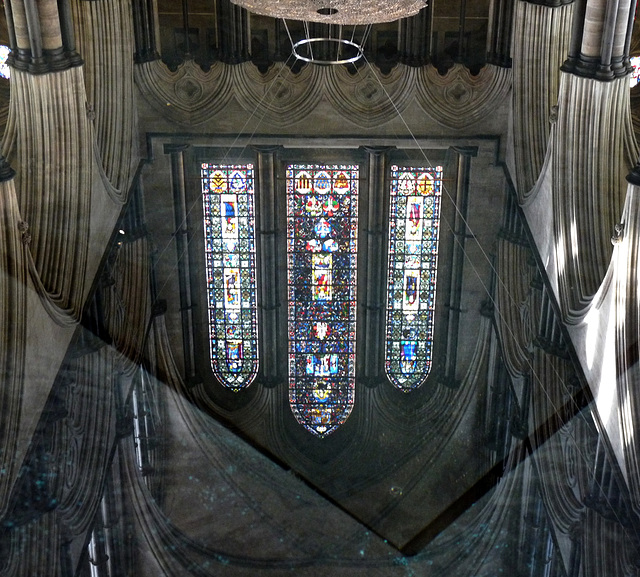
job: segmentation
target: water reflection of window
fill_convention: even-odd
[[[387,376],[395,386],[406,392],[421,385],[428,376],[432,362],[433,334],[435,310],[442,168],[400,168],[394,165],[391,172],[388,287],[386,333],[386,351],[385,364]]]
[[[322,436],[332,432],[348,418],[354,403],[355,376],[356,290],[358,167],[353,165],[290,165],[287,170],[287,237],[289,336],[289,402],[296,419],[310,432]]]
[[[219,165],[204,163],[201,168],[204,220],[210,352],[212,370],[223,385],[237,391],[251,384],[258,370],[258,350],[256,304],[254,216],[254,174],[252,165]]]

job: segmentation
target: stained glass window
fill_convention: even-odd
[[[0,45],[0,76],[9,79],[10,77],[10,68],[6,62],[8,57],[10,53],[10,48],[4,45]]]
[[[309,431],[320,436],[329,434],[346,421],[353,407],[355,386],[356,283],[358,167],[354,165],[290,165],[287,170],[287,251],[288,263],[289,401],[296,419]]]
[[[392,165],[389,243],[389,255],[385,366],[388,377],[395,386],[406,392],[420,386],[426,380],[432,364],[433,332],[435,311],[442,168],[400,168]]]
[[[210,351],[213,372],[223,385],[237,391],[251,383],[258,371],[258,349],[256,308],[254,212],[254,174],[252,165],[218,165],[203,163],[201,169],[203,197]]]

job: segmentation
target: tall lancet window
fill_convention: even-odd
[[[289,390],[290,405],[297,420],[309,431],[320,436],[329,434],[346,421],[354,405],[355,374],[357,230],[358,166],[290,165],[287,170],[287,250],[288,272]]]
[[[249,385],[255,377],[258,369],[258,349],[256,307],[254,212],[254,173],[252,165],[219,165],[203,163],[201,169],[202,189],[203,197],[210,351],[212,370],[223,385],[234,390],[239,390]]]
[[[385,364],[387,376],[395,386],[406,392],[418,387],[426,380],[432,364],[433,332],[435,311],[442,168],[429,169],[401,168],[392,165],[389,243],[389,263],[386,332],[386,353]]]

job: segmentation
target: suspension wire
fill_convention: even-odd
[[[235,145],[239,140],[244,131],[256,114],[262,103],[266,100],[267,96],[271,96],[271,98],[254,128],[235,158],[239,159],[248,147],[257,130],[262,123],[267,112],[276,97],[276,92],[271,90],[275,84],[281,77],[283,71],[287,69],[290,76],[292,73],[288,65],[293,56],[293,52],[280,68],[267,87],[264,93],[248,117],[232,143],[226,149],[222,159],[222,164],[226,164],[230,162],[229,158]],[[192,202],[186,212],[185,216],[180,224],[180,228],[185,227],[189,217],[195,208],[201,201],[201,194],[197,199]],[[192,236],[185,245],[184,251],[176,260],[175,265],[171,268],[171,272],[175,272],[181,259],[187,257],[187,252],[190,244],[193,240]],[[158,262],[170,246],[172,241],[167,241],[164,247],[158,251],[156,259]],[[157,291],[157,299],[166,287],[173,275],[168,275],[167,278]]]
[[[487,262],[493,274],[513,304],[517,305],[513,295],[500,276],[492,260],[478,240],[477,236],[469,225],[468,220],[456,204],[452,195],[443,181],[441,187],[446,194],[456,211],[471,234],[471,238],[475,240],[482,255]],[[432,165],[426,152],[420,144],[398,107],[391,97],[374,68],[365,55],[365,61],[399,117],[426,163]],[[454,235],[455,241],[460,245],[467,260],[493,305],[497,315],[501,320],[511,337],[515,340],[516,336],[511,327],[505,320],[499,307],[482,278],[478,269],[459,239]],[[582,408],[578,405],[565,382],[552,362],[550,367],[564,391],[576,409],[575,417],[580,419],[589,424],[582,412]],[[540,377],[534,370],[533,362],[527,357],[528,368],[556,414],[560,415],[560,408],[556,404],[548,391],[544,386]],[[577,454],[581,456],[588,470],[590,470],[590,461],[586,453],[581,447],[573,431],[569,430],[568,435],[574,444]],[[627,530],[610,500],[608,495],[603,489],[602,484],[596,481],[597,485],[614,515],[626,532]],[[637,536],[639,531],[635,530]],[[633,538],[627,533],[630,539]]]
[[[493,274],[514,306],[518,304],[513,295],[498,272],[494,264],[471,227],[467,219],[455,202],[454,198],[443,181],[441,187],[470,233]],[[223,163],[227,163],[234,145],[240,138],[244,130],[255,116],[262,103],[271,95],[269,105],[273,103],[276,96],[272,89],[293,56],[293,52],[274,77],[233,141],[224,154]],[[400,119],[427,164],[431,164],[428,156],[390,95],[370,61],[363,53],[363,58]],[[458,238],[454,235],[455,242],[459,244],[462,249],[466,259],[493,305],[497,315],[512,338],[516,339],[516,335],[506,321],[493,295],[484,281],[476,265]],[[588,424],[582,410],[577,404],[564,380],[558,372],[554,364],[550,362],[550,367],[569,398],[577,410],[574,418],[579,418]],[[560,414],[560,409],[544,386],[540,377],[534,370],[532,361],[527,357],[527,363],[532,374],[556,414]],[[238,154],[238,159],[248,147],[257,130],[262,123],[267,112],[268,105]],[[586,452],[582,450],[573,431],[569,430],[568,435],[589,470],[590,464]],[[627,530],[599,481],[595,482],[617,520],[627,533]],[[180,260],[186,257],[193,236],[185,245],[184,251],[177,259],[171,270],[176,271]],[[200,196],[190,206],[181,225],[185,225],[188,217],[200,201]],[[363,49],[371,30],[370,24],[365,27],[362,44]],[[159,260],[170,246],[171,240],[158,252],[157,260]],[[157,292],[159,298],[172,275],[169,275]],[[292,37],[285,19],[282,19],[289,39],[293,45]],[[305,33],[309,35],[308,25],[305,21]],[[451,228],[451,222],[446,224]],[[293,74],[289,68],[289,75]],[[355,33],[355,26],[352,37]]]

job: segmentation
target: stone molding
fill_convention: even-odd
[[[296,75],[282,64],[276,64],[263,76],[253,64],[228,65],[218,62],[206,73],[194,61],[186,61],[174,73],[158,60],[137,64],[135,72],[136,84],[149,104],[159,113],[178,124],[197,125],[210,121],[225,111],[228,104],[234,100],[245,110],[277,126],[289,126],[306,118],[323,100],[329,102],[336,113],[363,128],[371,128],[389,121],[401,114],[415,101],[424,113],[440,124],[453,129],[466,127],[486,117],[504,101],[511,88],[511,70],[489,65],[485,66],[475,77],[463,65],[457,64],[444,76],[440,76],[433,66],[414,68],[398,64],[388,75],[380,74],[370,67],[352,76],[345,67],[305,67]]]

